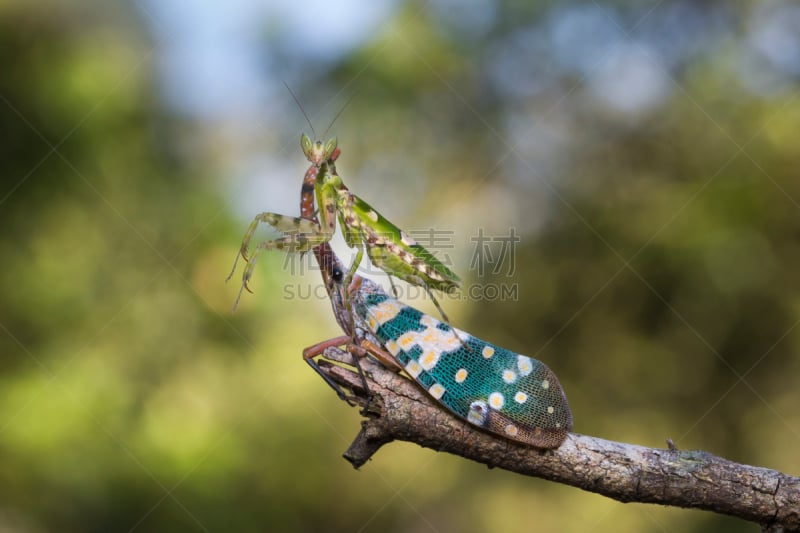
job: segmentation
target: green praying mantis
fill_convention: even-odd
[[[433,289],[448,293],[461,285],[459,277],[431,253],[403,231],[384,217],[368,203],[353,193],[345,186],[334,165],[337,155],[337,139],[333,137],[325,142],[312,140],[304,132],[301,137],[301,147],[305,156],[317,171],[314,189],[317,202],[319,223],[308,219],[266,212],[256,215],[246,232],[227,282],[235,272],[240,256],[248,263],[243,271],[242,284],[234,306],[235,311],[244,289],[252,292],[248,286],[260,253],[265,250],[281,250],[291,253],[305,253],[333,238],[338,221],[347,246],[356,249],[356,256],[345,277],[345,287],[352,280],[366,252],[372,263],[388,274],[394,290],[393,276],[416,286],[423,287],[444,319],[450,321],[431,291]],[[260,223],[266,223],[283,235],[277,238],[260,242],[250,254],[250,245],[253,236]]]

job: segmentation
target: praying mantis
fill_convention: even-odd
[[[314,170],[314,192],[318,208],[319,221],[267,212],[257,214],[246,231],[228,280],[233,276],[240,256],[247,262],[242,278],[242,284],[234,306],[235,311],[243,290],[251,291],[248,285],[260,253],[265,250],[282,250],[291,253],[305,253],[324,243],[328,243],[334,236],[338,222],[346,243],[356,250],[356,256],[345,276],[346,285],[352,280],[366,252],[373,264],[392,276],[425,289],[443,318],[449,320],[431,290],[433,289],[448,293],[460,287],[460,278],[429,251],[418,243],[405,232],[384,217],[368,203],[350,191],[336,171],[334,163],[339,151],[336,137],[323,141],[313,141],[304,132],[301,136],[301,149]],[[260,223],[266,223],[284,235],[277,238],[260,242],[250,254],[250,243]]]

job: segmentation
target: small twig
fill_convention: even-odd
[[[497,438],[462,422],[441,409],[411,381],[367,359],[362,362],[369,384],[371,397],[368,403],[359,375],[345,367],[322,360],[320,366],[332,379],[355,395],[359,404],[369,408],[359,434],[343,456],[357,468],[362,466],[385,444],[395,440],[413,442],[425,447],[454,454],[494,467],[570,485],[623,502],[654,503],[678,507],[702,509],[737,517],[760,524],[764,531],[800,531],[800,479],[774,470],[735,463],[704,451],[650,448],[572,433],[558,450],[543,451]],[[336,348],[325,351],[325,358],[342,363],[350,363],[350,355]]]

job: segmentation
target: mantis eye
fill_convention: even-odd
[[[327,141],[325,147],[325,160],[329,159],[334,151],[337,147],[338,142],[336,137],[334,137]]]
[[[310,158],[312,150],[313,144],[310,138],[304,133],[301,136],[301,147],[303,152],[307,158]]]

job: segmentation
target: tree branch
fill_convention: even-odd
[[[623,502],[654,503],[678,507],[702,509],[737,517],[760,524],[764,531],[800,531],[800,479],[769,469],[735,463],[703,451],[649,448],[572,433],[558,450],[543,451],[494,437],[458,420],[439,407],[411,381],[365,358],[360,362],[366,374],[372,398],[368,403],[361,379],[354,370],[323,360],[319,361],[319,367],[337,383],[354,394],[353,401],[367,408],[361,430],[343,456],[357,468],[362,466],[385,444],[395,440],[403,440],[436,450],[455,454],[494,467],[570,485]],[[323,355],[329,360],[347,364],[351,363],[350,355],[337,348],[328,348]]]

